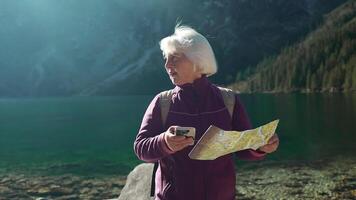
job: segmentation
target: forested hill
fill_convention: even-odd
[[[322,16],[347,1],[345,0],[229,0],[220,1],[212,0],[183,1],[179,0],[157,0],[153,1],[137,0],[69,0],[65,1],[51,0],[30,0],[24,1],[0,0],[0,97],[25,97],[113,95],[140,94],[154,94],[173,87],[164,69],[164,63],[158,43],[162,38],[172,34],[177,21],[193,27],[207,37],[214,50],[219,68],[218,73],[209,79],[214,83],[224,85],[235,83],[236,73],[246,70],[253,71],[258,63],[266,57],[279,54],[283,48],[298,41],[315,28],[322,20]]]
[[[247,70],[242,73],[238,73],[236,78],[237,82],[230,87],[245,92],[288,92],[299,91],[303,92],[328,91],[356,91],[356,0],[351,0],[340,6],[325,16],[323,24],[314,31],[307,35],[304,40],[292,46],[286,48],[277,56],[267,58],[260,62],[254,70]]]

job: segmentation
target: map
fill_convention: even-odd
[[[274,120],[274,121],[259,127],[255,129],[248,130],[240,132],[238,131],[225,131],[215,126],[210,126],[189,154],[190,159],[203,160],[213,160],[221,156],[238,151],[248,149],[253,149],[255,150],[264,145],[268,143],[268,141],[274,134],[278,124],[279,120]]]

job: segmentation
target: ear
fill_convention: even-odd
[[[201,67],[200,67],[195,64],[193,66],[193,70],[194,72],[198,72],[202,74],[202,70],[203,71]]]

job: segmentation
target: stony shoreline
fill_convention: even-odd
[[[325,160],[309,162],[275,162],[271,161],[253,162],[237,167],[236,199],[240,200],[277,199],[318,199],[322,200],[327,199],[356,199],[356,159],[344,159]],[[50,176],[48,175],[41,175],[14,173],[0,173],[0,200],[15,200],[19,199],[24,200],[46,199],[65,200],[88,199],[114,199],[118,197],[126,181],[126,176],[118,176],[120,175],[89,177],[70,174]]]
[[[0,200],[31,200],[35,199],[42,200],[53,200],[51,199],[62,200],[90,199],[97,200],[117,198],[125,184],[126,178],[125,176],[99,177],[86,177],[74,175],[46,176],[38,176],[19,174],[8,174],[4,175],[0,175]]]
[[[244,166],[237,171],[237,178],[236,191],[237,189],[236,199],[241,200],[253,200],[258,199],[265,200],[286,199],[291,200],[295,199],[332,200],[341,200],[356,199],[356,159],[334,158],[336,159],[314,161],[310,162],[299,162],[295,161],[285,162],[263,162],[256,164],[251,164]]]

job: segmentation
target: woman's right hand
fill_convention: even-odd
[[[171,126],[165,133],[164,138],[167,145],[169,149],[175,152],[179,151],[189,146],[194,144],[194,139],[191,137],[181,136],[175,135],[176,128],[179,126]]]

